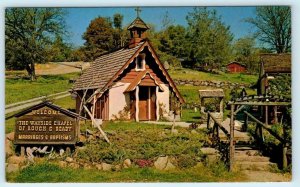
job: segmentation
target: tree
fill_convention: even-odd
[[[71,45],[64,42],[62,37],[60,36],[56,36],[54,41],[49,50],[50,55],[49,57],[49,61],[54,62],[59,62],[68,61],[72,52]]]
[[[64,17],[65,13],[63,9],[57,8],[7,8],[5,12],[5,36],[6,68],[13,69],[26,69],[32,81],[36,79],[35,70],[35,63],[42,63],[46,61],[48,57],[47,50],[54,40],[54,36],[62,35],[66,33],[65,28]]]
[[[284,6],[266,6],[262,7],[256,7],[256,17],[247,19],[246,21],[256,26],[258,30],[256,34],[257,34],[259,40],[266,43],[270,45],[270,49],[274,50],[278,53],[283,53],[290,52],[291,48],[291,11],[290,7]]]
[[[85,44],[85,52],[86,60],[93,60],[102,54],[123,46],[124,46],[127,39],[128,38],[126,30],[122,29],[122,25],[123,17],[121,14],[115,14],[112,22],[110,17],[98,17],[93,20],[92,20],[83,36],[83,39],[86,40]]]
[[[234,43],[233,47],[233,51],[235,58],[235,60],[240,62],[245,65],[246,65],[249,72],[255,72],[258,70],[259,56],[259,48],[258,50],[255,46],[255,38],[251,37],[244,37],[239,39]]]
[[[193,62],[192,65],[209,66],[216,68],[220,67],[223,63],[227,63],[231,57],[231,43],[233,36],[228,25],[227,27],[222,21],[221,23],[221,18],[217,16],[217,12],[214,10],[209,10],[206,8],[194,8],[193,12],[190,12],[186,18],[188,23],[187,32],[187,38],[188,44],[186,48],[188,55],[189,60]]]
[[[99,17],[93,20],[92,20],[88,27],[86,31],[83,35],[83,39],[86,40],[85,44],[85,53],[87,60],[93,60],[97,57],[104,53],[109,51],[109,50],[113,49],[113,31],[112,24],[110,20],[110,18]]]

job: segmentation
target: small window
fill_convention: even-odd
[[[139,55],[136,59],[136,70],[144,70],[145,68],[145,56],[146,55],[143,54]]]

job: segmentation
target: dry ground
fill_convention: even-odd
[[[82,71],[78,68],[72,67],[73,66],[81,66],[82,64],[83,69],[87,69],[90,65],[90,63],[88,62],[83,62],[79,61],[81,62],[51,62],[44,64],[36,64],[36,74],[39,75],[53,75],[70,73],[75,72],[79,72]]]

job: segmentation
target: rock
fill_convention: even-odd
[[[154,167],[159,170],[163,170],[167,165],[168,161],[168,156],[164,157],[159,157],[154,163]]]
[[[83,166],[84,169],[91,169],[92,167],[90,164],[86,163],[84,163]]]
[[[14,137],[15,133],[13,132],[6,134],[6,139],[10,140],[8,141],[13,141],[14,139]]]
[[[76,169],[80,168],[80,165],[77,163],[71,163],[70,162],[69,167]]]
[[[102,166],[103,171],[111,171],[112,167],[112,165],[111,164],[103,163],[101,164]]]
[[[200,149],[201,152],[206,155],[213,155],[217,154],[217,150],[213,148],[208,147],[204,147]]]
[[[12,145],[11,141],[10,141],[7,139],[5,139],[5,148],[6,158],[7,158],[13,155],[14,153],[13,148],[12,150]]]
[[[200,134],[195,130],[193,129],[191,132],[191,134]]]
[[[166,170],[169,171],[167,170],[172,170],[176,169],[176,168],[170,161],[169,159],[165,168],[162,170]]]
[[[98,170],[102,170],[103,169],[101,164],[97,164],[99,163],[95,164],[95,168]]]
[[[70,163],[74,161],[74,159],[70,157],[66,157],[65,161],[69,163]]]
[[[115,170],[113,171],[120,171],[122,169],[121,165],[117,164],[119,165],[115,165],[113,169]]]
[[[131,165],[132,164],[130,159],[125,159],[123,163],[123,167],[125,168],[129,168]]]
[[[65,161],[60,161],[59,160],[58,165],[63,168],[67,167],[67,162]]]
[[[20,157],[14,155],[14,156],[9,157],[7,160],[8,163],[11,164],[16,164],[21,165],[25,163],[26,162],[26,158],[24,156],[20,156]]]
[[[13,164],[9,163],[6,168],[6,172],[9,173],[18,171],[20,169],[18,164]]]
[[[79,135],[79,142],[85,143],[87,139],[86,138],[84,135]]]

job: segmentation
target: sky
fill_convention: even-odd
[[[123,25],[128,25],[136,18],[136,14],[135,7],[116,7],[112,8],[66,8],[67,13],[66,18],[67,29],[70,33],[68,40],[71,43],[76,47],[83,45],[84,43],[82,36],[91,21],[95,18],[99,16],[106,17],[113,17],[114,13],[119,13],[124,16],[123,21]],[[253,33],[255,28],[250,24],[245,22],[244,19],[251,17],[255,17],[255,7],[248,7],[207,7],[210,9],[216,9],[218,15],[221,16],[221,20],[227,25],[230,26],[230,29],[234,36],[234,40],[250,34]],[[167,11],[172,20],[174,20],[174,24],[178,24],[180,25],[187,26],[186,17],[189,12],[193,11],[193,7],[140,7],[142,11],[141,10],[140,16],[144,21],[146,23],[154,25],[156,30],[160,30],[162,26],[161,25],[162,20]]]

